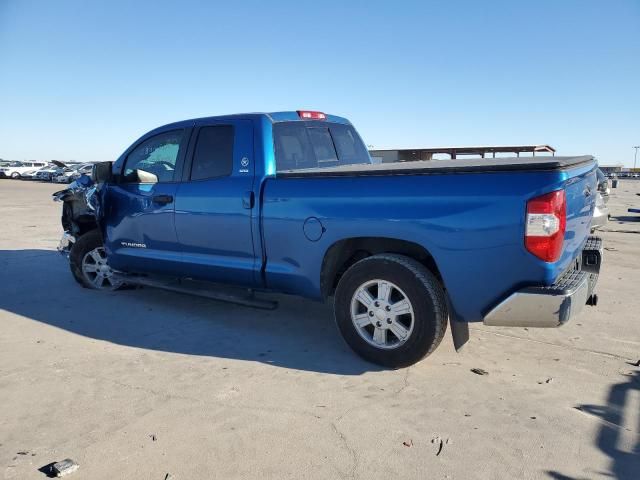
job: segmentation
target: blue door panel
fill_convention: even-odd
[[[131,184],[109,185],[105,204],[109,207],[106,213],[106,233],[105,244],[110,264],[113,268],[125,271],[142,272],[171,273],[179,263],[180,250],[174,226],[174,203],[162,204],[153,201],[153,197],[160,195],[168,195],[175,198],[177,183],[159,183],[155,184]]]
[[[183,270],[185,275],[210,281],[247,286],[255,286],[254,272],[258,269],[254,246],[252,230],[252,217],[255,207],[251,205],[254,175],[253,129],[251,120],[231,120],[223,122],[209,122],[196,126],[234,125],[233,168],[230,176],[201,180],[190,181],[185,179],[178,187],[175,206],[175,223],[178,241],[182,252]],[[191,161],[192,152],[190,152],[188,161]],[[195,131],[194,138],[198,137]]]

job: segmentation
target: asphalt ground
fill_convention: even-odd
[[[282,295],[278,311],[262,311],[147,288],[109,293],[81,289],[72,279],[66,260],[54,250],[61,235],[60,206],[50,200],[58,185],[0,179],[0,477],[7,479],[43,479],[42,466],[70,457],[81,465],[71,479],[328,479],[539,479],[640,479],[640,353],[640,215],[626,213],[628,206],[640,207],[640,182],[622,180],[609,201],[613,219],[602,232],[606,253],[598,287],[599,306],[585,308],[580,318],[561,328],[544,330],[471,326],[471,341],[457,354],[448,335],[436,353],[411,368],[394,371],[381,369],[356,357],[341,340],[329,306]],[[473,374],[474,367],[485,370],[488,375]]]

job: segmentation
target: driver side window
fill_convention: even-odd
[[[122,181],[125,183],[145,183],[170,182],[174,180],[175,171],[177,162],[180,144],[183,136],[184,130],[174,130],[176,131],[165,132],[150,138],[146,140],[136,147],[128,156],[125,162]]]

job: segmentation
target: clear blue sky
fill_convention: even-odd
[[[103,2],[0,0],[0,157],[14,159],[113,160],[139,135],[161,124],[192,117],[251,111],[315,109],[349,117],[368,144],[380,147],[545,143],[555,146],[561,154],[595,153],[603,164],[633,162],[633,145],[640,145],[640,0],[584,1],[304,1],[107,1]]]

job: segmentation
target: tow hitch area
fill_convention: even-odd
[[[596,236],[589,236],[582,254],[582,271],[583,271],[589,274],[589,296],[586,303],[589,306],[597,306],[598,302],[598,295],[594,293],[595,287],[599,273],[602,261],[603,247],[603,243],[601,238]]]
[[[599,274],[600,267],[602,262],[602,255],[603,247],[601,238],[596,236],[590,236],[587,241],[584,249],[582,253],[582,270],[589,273],[595,274]]]
[[[484,324],[491,326],[541,327],[557,327],[565,323],[579,314],[584,305],[596,306],[598,298],[594,292],[602,260],[602,239],[592,235],[587,241],[583,250],[581,261],[579,266],[564,273],[553,285],[528,287],[514,293],[491,310],[484,318]]]

